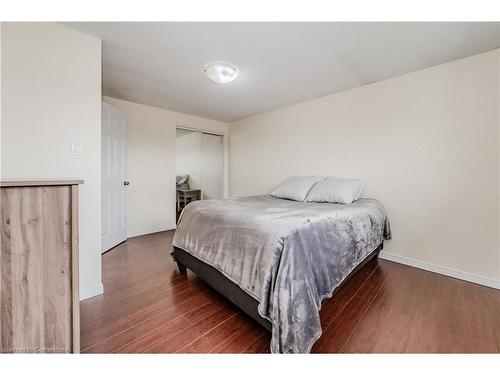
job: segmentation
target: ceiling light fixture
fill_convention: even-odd
[[[206,65],[203,71],[207,76],[211,80],[219,84],[225,84],[229,83],[235,79],[238,75],[238,71],[236,67],[228,63],[222,62],[213,62]]]

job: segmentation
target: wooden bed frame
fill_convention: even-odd
[[[225,297],[244,312],[255,320],[265,328],[270,331],[272,330],[271,322],[261,317],[258,311],[258,301],[240,288],[239,286],[230,280],[214,267],[202,261],[183,250],[174,246],[172,255],[177,264],[178,268],[181,273],[186,274],[188,268],[193,272],[201,279],[210,286]],[[345,283],[359,270],[371,260],[376,259],[383,248],[383,241],[379,246],[366,257],[343,281],[336,289],[334,293]]]

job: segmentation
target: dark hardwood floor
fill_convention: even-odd
[[[156,353],[268,353],[270,334],[211,289],[189,271],[187,277],[179,274],[169,254],[173,231],[133,238],[103,255],[103,271],[104,295],[81,302],[81,352],[92,353],[118,352],[123,353],[151,352]],[[323,305],[321,312],[323,334],[313,347],[313,352],[333,353],[344,352],[371,353],[438,352],[500,352],[500,291],[390,262],[379,260],[370,262],[340,289],[333,298]]]

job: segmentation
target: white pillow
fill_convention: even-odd
[[[309,192],[306,199],[307,202],[321,202],[338,203],[349,204],[358,199],[361,195],[363,190],[364,184],[360,179],[353,179],[333,177],[328,177],[316,183]]]
[[[278,198],[289,199],[297,201],[304,201],[308,193],[311,189],[315,183],[323,178],[322,176],[293,176],[283,181],[271,194],[273,196]]]

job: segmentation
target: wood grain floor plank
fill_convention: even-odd
[[[207,293],[208,289],[203,291],[192,291],[190,295],[186,295],[182,300],[174,304],[170,301],[161,303],[153,310],[151,309],[135,319],[136,323],[134,326],[132,321],[125,326],[125,321],[122,326],[124,329],[114,334],[104,333],[101,340],[97,343],[90,347],[85,349],[84,352],[95,353],[102,353],[111,352],[117,350],[125,345],[142,337],[147,333],[153,331],[155,328],[163,326],[198,307],[203,306],[210,302],[213,297],[213,293]],[[160,306],[165,308],[159,308]]]
[[[90,319],[88,321],[88,327],[95,325],[99,325],[102,319],[103,324],[115,320],[120,316],[125,316],[134,312],[134,311],[159,300],[172,298],[182,292],[188,289],[190,285],[181,278],[177,278],[175,282],[171,283],[165,280],[164,284],[143,286],[131,289],[121,291],[120,298],[113,298],[108,300],[104,299],[101,304],[99,301],[94,301],[93,308],[87,308],[86,304],[81,307],[82,312],[86,314]],[[126,299],[126,304],[120,302]]]
[[[378,266],[370,276],[369,280],[363,286],[352,298],[343,310],[343,314],[341,314],[324,330],[323,334],[318,340],[312,348],[312,352],[336,353],[340,350],[379,292],[383,285],[387,277],[387,272],[382,271]]]
[[[239,353],[243,350],[261,335],[267,331],[246,314],[243,313],[239,315],[240,319],[243,323],[241,328],[229,336],[224,340],[210,349],[210,353]]]
[[[255,325],[246,326],[225,342],[221,345],[215,348],[211,353],[223,353],[227,354],[232,353],[240,353],[244,350],[262,335],[265,333],[264,328],[259,327]]]
[[[185,346],[208,333],[214,329],[226,320],[236,315],[238,311],[234,306],[228,306],[217,310],[212,313],[180,330],[172,336],[164,339],[148,349],[148,353],[173,353],[179,348]]]
[[[81,344],[83,349],[87,348],[111,335],[146,319],[157,312],[165,311],[167,307],[180,303],[194,294],[199,293],[207,287],[199,282],[199,285],[187,284],[182,284],[172,290],[170,295],[161,298],[157,296],[154,300],[143,298],[138,296],[133,304],[133,309],[129,308],[125,309],[112,306],[102,308],[98,314],[88,314],[84,309],[81,313],[90,319],[81,325],[84,333],[81,336]]]
[[[378,348],[383,352],[404,352],[407,345],[410,330],[401,330],[398,326],[399,322],[413,322],[416,317],[416,308],[422,303],[416,287],[414,278],[408,279],[408,283],[403,282],[407,275],[403,266],[391,264],[392,268],[388,274],[388,279],[381,289],[375,300],[371,305],[369,310],[366,314],[342,349],[345,352],[365,352],[362,350],[370,348],[370,352]],[[395,309],[393,304],[386,304],[387,298],[392,299],[400,297],[405,299],[404,304]],[[432,288],[432,284],[420,285],[425,288]]]
[[[500,295],[495,290],[401,265],[396,265],[390,272],[386,284],[343,349],[344,352],[411,353],[451,353],[500,352],[500,338],[498,333],[500,329],[500,314],[493,314],[494,309],[500,313]],[[499,329],[492,329],[495,325]]]
[[[186,345],[175,351],[179,353],[209,353],[216,347],[220,345],[246,326],[246,321],[241,317],[242,312],[237,312],[237,314],[222,322],[212,330],[203,335]]]
[[[263,332],[257,339],[244,349],[240,353],[247,354],[269,354],[270,352],[270,348],[271,334],[268,332]]]
[[[116,352],[125,353],[149,353],[154,352],[153,348],[160,347],[166,343],[165,342],[169,340],[179,332],[204,319],[219,311],[222,311],[226,306],[225,302],[220,299],[222,298],[215,298],[207,301],[189,312],[178,317],[167,324],[157,327],[152,331],[139,339],[132,342],[118,349]]]

